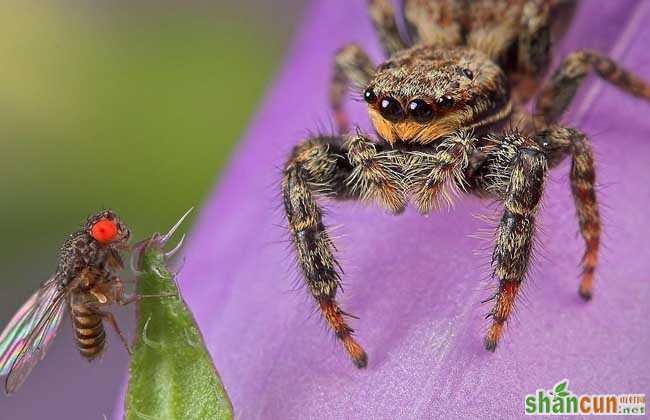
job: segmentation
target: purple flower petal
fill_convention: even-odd
[[[340,295],[345,310],[361,318],[352,324],[369,355],[369,368],[357,371],[314,313],[314,304],[299,284],[282,224],[279,196],[279,169],[292,146],[310,131],[331,127],[326,93],[334,51],[347,42],[358,42],[377,60],[380,52],[361,1],[321,0],[313,4],[285,65],[216,191],[205,205],[184,254],[188,258],[178,280],[195,315],[240,418],[510,418],[522,415],[524,395],[568,377],[570,390],[577,393],[648,392],[650,383],[650,328],[650,272],[647,213],[650,203],[649,171],[650,151],[650,106],[604,84],[590,96],[588,92],[602,82],[590,79],[565,120],[590,133],[596,151],[605,229],[604,245],[594,301],[584,304],[577,295],[579,263],[583,250],[567,179],[567,163],[553,171],[540,218],[542,226],[536,263],[504,340],[494,355],[482,349],[483,315],[489,308],[478,303],[488,296],[493,285],[488,278],[491,243],[469,237],[490,225],[476,219],[475,214],[495,215],[495,209],[472,197],[460,200],[454,210],[422,218],[409,209],[402,217],[390,217],[378,209],[348,203],[329,205],[328,225],[342,225],[337,243],[344,273],[345,292]],[[586,46],[613,54],[628,68],[650,81],[647,48],[650,26],[638,24],[650,18],[650,2],[626,0],[618,2],[584,2],[557,55]],[[368,129],[367,119],[360,104],[352,104],[353,119]]]

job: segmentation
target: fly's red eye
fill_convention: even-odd
[[[106,243],[112,241],[116,237],[117,233],[117,228],[116,224],[112,221],[107,219],[101,219],[92,226],[90,234],[96,240],[101,243]]]

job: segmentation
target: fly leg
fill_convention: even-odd
[[[113,314],[107,311],[95,310],[95,313],[110,324],[119,337],[125,348],[127,352],[131,357],[132,354],[131,349],[127,339],[120,328]]]
[[[123,285],[121,281],[114,283],[114,290],[116,303],[121,306],[125,306],[132,303],[137,302],[143,299],[148,298],[165,298],[180,297],[178,292],[176,293],[147,294],[141,294],[133,293],[128,295],[125,293]]]

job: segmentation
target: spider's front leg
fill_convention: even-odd
[[[302,276],[329,327],[341,342],[356,366],[363,369],[367,364],[367,355],[353,337],[353,331],[344,318],[346,314],[340,307],[335,298],[340,283],[341,269],[334,255],[335,248],[323,220],[323,213],[316,200],[318,196],[339,199],[374,199],[391,211],[398,212],[404,209],[406,201],[403,189],[399,167],[394,153],[382,151],[368,139],[360,135],[342,137],[317,137],[309,139],[296,146],[283,171],[282,191],[284,207],[291,237]]]
[[[358,46],[354,44],[348,44],[337,51],[334,61],[334,66],[332,78],[330,86],[330,104],[333,111],[337,130],[339,134],[346,134],[349,130],[349,122],[343,108],[343,102],[346,92],[351,84],[357,91],[362,91],[367,85],[375,72],[374,65],[366,53]]]
[[[526,275],[533,245],[533,237],[535,230],[535,219],[543,191],[547,170],[547,159],[539,147],[532,139],[515,134],[504,136],[490,161],[489,178],[493,183],[489,188],[503,200],[504,212],[496,234],[496,244],[492,255],[493,275],[499,282],[498,289],[493,298],[495,304],[489,315],[493,320],[487,332],[484,341],[485,348],[490,351],[495,350],[504,326],[512,311],[519,288]]]

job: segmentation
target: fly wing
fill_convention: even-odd
[[[58,283],[52,277],[36,292],[27,301],[14,316],[0,337],[0,374],[7,375],[5,387],[7,394],[12,393],[22,384],[38,361],[42,359],[57,331],[61,321],[64,307],[66,291],[58,287]]]
[[[38,320],[47,309],[47,299],[50,290],[55,284],[54,277],[47,281],[35,292],[30,297],[15,314],[0,336],[0,375],[7,375],[11,369],[26,339],[34,328]]]

